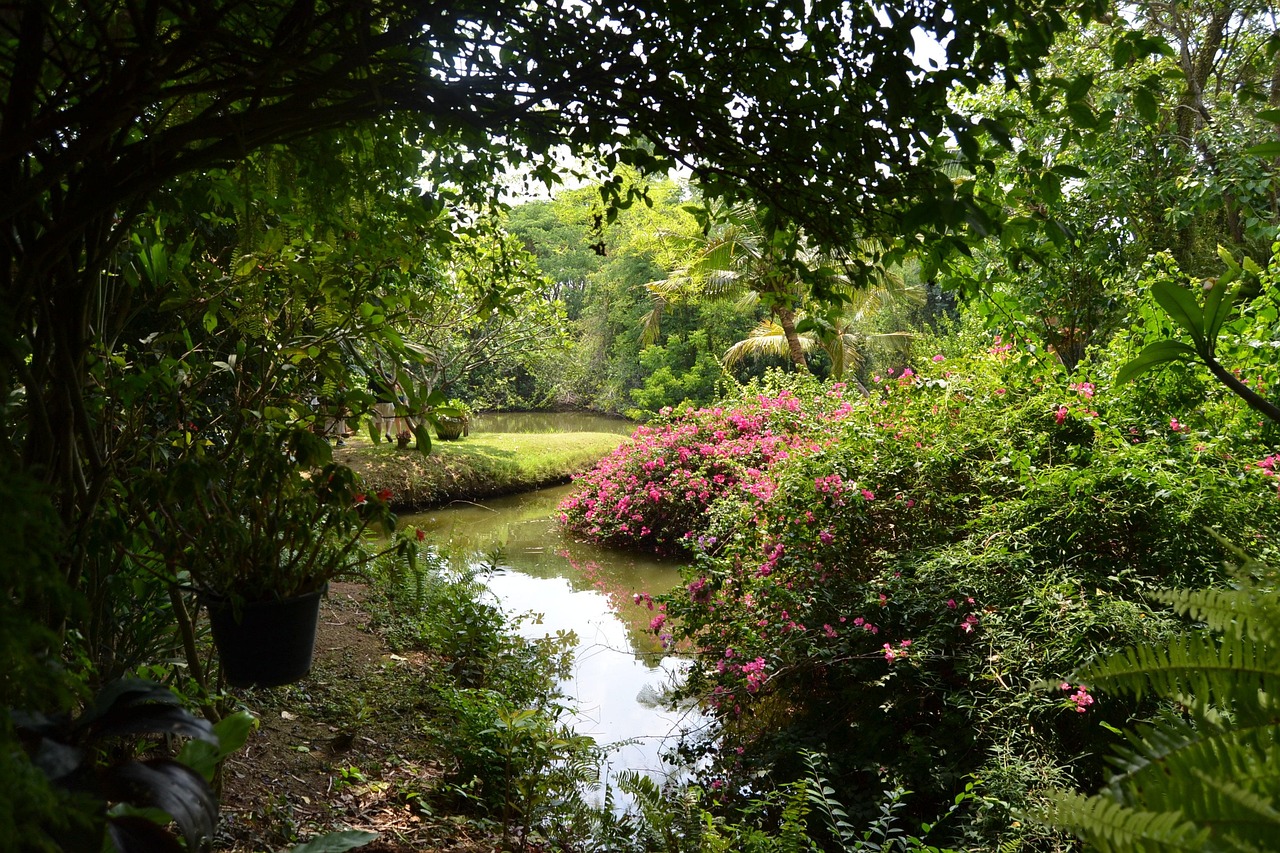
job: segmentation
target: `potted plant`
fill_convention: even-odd
[[[453,398],[435,410],[434,417],[437,437],[442,440],[457,440],[469,433],[469,426],[474,413],[470,406],[459,398]]]
[[[365,534],[372,524],[391,531],[396,523],[388,505],[389,493],[371,496],[360,491],[353,471],[333,462],[327,441],[305,429],[277,430],[268,428],[240,434],[219,458],[198,454],[177,464],[167,476],[167,498],[155,507],[167,563],[177,578],[193,589],[207,610],[226,681],[235,686],[274,686],[302,679],[310,668],[320,601],[330,580],[352,573],[375,557],[364,544]],[[395,541],[381,553],[397,549],[412,558],[408,541]]]

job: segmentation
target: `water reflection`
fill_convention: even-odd
[[[518,433],[599,432],[620,434],[630,436],[638,425],[634,422],[619,418],[584,412],[549,413],[545,412],[525,413],[498,412],[494,413],[483,413],[476,416],[472,423],[473,432]]]
[[[573,675],[563,687],[579,707],[576,729],[603,744],[629,742],[611,757],[613,769],[635,769],[666,775],[660,756],[662,742],[684,727],[701,722],[696,713],[668,712],[655,700],[684,664],[679,658],[666,655],[648,625],[654,613],[632,599],[635,592],[664,593],[681,581],[675,563],[607,550],[572,541],[561,534],[553,518],[558,504],[574,487],[564,486],[479,503],[460,502],[404,519],[405,524],[422,528],[437,545],[482,561],[486,554],[497,553],[497,569],[488,580],[490,588],[508,614],[537,613],[542,617],[522,623],[521,632],[532,638],[572,630],[579,639]]]

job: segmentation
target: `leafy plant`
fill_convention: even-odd
[[[1247,255],[1239,264],[1225,249],[1218,253],[1227,269],[1205,290],[1203,305],[1198,302],[1190,289],[1176,281],[1158,280],[1151,286],[1155,299],[1177,326],[1191,338],[1192,344],[1170,339],[1149,343],[1138,356],[1123,366],[1116,375],[1116,381],[1121,383],[1133,380],[1148,370],[1167,363],[1199,361],[1206,366],[1216,379],[1250,406],[1274,422],[1280,422],[1280,407],[1266,399],[1218,361],[1219,338],[1225,324],[1245,292],[1257,292],[1258,280],[1264,271]]]
[[[1103,792],[1092,796],[1058,790],[1038,816],[1054,826],[1071,830],[1101,851],[1185,850],[1189,851],[1258,850],[1271,848],[1280,833],[1280,728],[1276,711],[1280,693],[1280,598],[1274,569],[1250,560],[1239,569],[1235,587],[1198,590],[1169,590],[1152,596],[1199,623],[1171,642],[1137,645],[1083,666],[1071,678],[1110,693],[1160,697],[1168,703],[1157,717],[1129,731],[1113,762],[1116,769]]]
[[[209,785],[217,762],[243,744],[254,721],[248,714],[234,714],[214,726],[184,710],[174,692],[144,680],[120,680],[103,688],[80,716],[55,718],[32,712],[11,711],[18,735],[33,765],[63,794],[65,810],[58,825],[41,827],[39,837],[24,839],[39,846],[81,850],[101,848],[103,833],[119,851],[179,851],[184,849],[165,827],[175,822],[189,850],[205,849],[213,835],[219,803]],[[132,757],[137,738],[150,734],[193,738],[175,758],[156,757],[139,760]]]
[[[239,434],[240,465],[233,465],[197,454],[177,464],[158,485],[153,522],[163,565],[174,576],[181,571],[198,590],[237,601],[287,598],[321,588],[329,580],[352,572],[373,558],[363,550],[363,536],[371,525],[392,531],[396,519],[388,507],[389,493],[371,496],[360,491],[352,470],[333,462],[328,442],[306,429],[276,430],[268,427]],[[386,549],[408,559],[416,553],[405,541],[395,541]]]

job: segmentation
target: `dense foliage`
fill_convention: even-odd
[[[708,845],[803,845],[809,804],[826,819],[831,844],[860,845],[847,820],[944,814],[956,843],[1049,842],[1007,815],[1032,789],[1101,778],[1095,696],[1076,678],[1051,695],[1030,688],[1118,645],[1162,643],[1176,625],[1140,597],[1150,585],[1213,582],[1224,548],[1204,528],[1258,551],[1273,549],[1276,423],[1280,326],[1275,256],[1280,63],[1273,5],[1219,0],[1124,7],[1003,0],[853,4],[838,0],[688,4],[254,0],[23,0],[0,11],[0,493],[9,506],[0,553],[0,688],[15,707],[70,712],[119,675],[146,673],[179,688],[211,717],[227,709],[200,658],[199,616],[185,581],[256,517],[275,518],[286,494],[301,496],[288,543],[259,526],[240,553],[314,552],[326,576],[345,571],[372,504],[318,436],[362,428],[375,404],[412,417],[422,450],[434,410],[451,394],[490,406],[579,405],[657,419],[586,481],[562,513],[573,530],[602,542],[681,555],[693,564],[684,593],[655,603],[654,632],[703,656],[687,689],[716,703],[723,731],[706,797],[757,794],[756,810],[707,817]],[[498,812],[495,767],[504,764],[504,826],[542,831],[555,824],[535,777],[571,779],[585,751],[537,752],[565,734],[539,686],[514,699],[441,688],[441,707],[465,717],[485,811]],[[101,835],[101,802],[66,817],[0,714],[0,774],[18,793],[0,800],[0,841],[17,820],[81,819]],[[567,153],[593,185],[506,215],[500,173],[550,189]],[[766,352],[781,339],[782,354],[737,366],[736,381],[757,380],[768,363],[848,380],[848,386],[778,378],[734,388],[728,354]],[[858,307],[861,296],[895,278],[918,293],[876,327]],[[702,794],[686,792],[686,823],[667,815],[662,844],[696,836]],[[491,613],[460,608],[450,618],[494,637]],[[1121,365],[1141,351],[1151,372],[1120,391]],[[256,575],[259,592],[282,594],[296,578]],[[207,514],[192,495],[239,491]],[[755,305],[711,303],[713,292],[753,295]],[[973,300],[962,321],[939,285]],[[1268,637],[1221,621],[1226,637]],[[977,338],[975,314],[1000,338]],[[893,348],[869,357],[875,332]],[[1253,409],[1222,400],[1223,385]]]
[[[722,724],[714,753],[714,786],[736,791],[767,768],[771,785],[803,776],[796,749],[818,749],[830,756],[832,779],[851,812],[869,821],[887,784],[916,792],[907,806],[923,821],[939,813],[969,778],[980,780],[983,807],[951,823],[953,841],[991,846],[1035,831],[1013,828],[1007,809],[1023,806],[1049,783],[1098,784],[1108,732],[1090,722],[1098,712],[1085,681],[1049,692],[1039,688],[1099,652],[1172,634],[1177,625],[1142,598],[1156,584],[1198,585],[1217,580],[1224,551],[1209,529],[1235,542],[1270,543],[1276,533],[1275,486],[1261,471],[1262,451],[1206,429],[1134,414],[1119,390],[1086,380],[1068,382],[1028,369],[1029,360],[998,340],[980,357],[963,360],[937,355],[922,368],[874,378],[869,399],[840,387],[778,378],[735,404],[677,414],[637,432],[636,442],[605,462],[561,509],[570,528],[604,542],[681,551],[693,561],[683,591],[657,600],[653,629],[701,658],[685,689],[710,701]],[[1108,719],[1123,719],[1138,707],[1112,705]]]

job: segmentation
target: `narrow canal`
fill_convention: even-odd
[[[606,773],[629,769],[646,772],[660,781],[675,769],[663,762],[660,754],[679,732],[703,723],[697,710],[669,712],[658,699],[684,663],[677,657],[666,654],[648,625],[654,613],[634,600],[635,593],[664,593],[680,581],[676,563],[593,547],[562,535],[555,520],[557,506],[574,488],[562,486],[477,503],[461,502],[402,519],[405,526],[422,528],[440,548],[465,555],[474,564],[483,564],[496,554],[495,570],[487,575],[487,585],[507,615],[538,614],[521,622],[521,632],[533,638],[571,630],[578,639],[573,675],[561,686],[578,708],[575,729],[603,746],[617,745],[610,753]],[[481,429],[508,431],[631,431],[626,422],[586,416],[506,416],[481,422]]]

